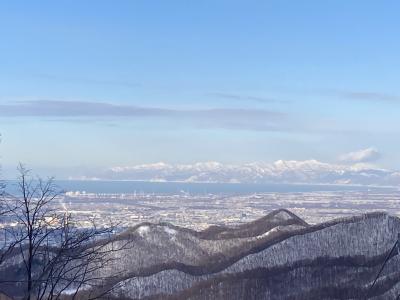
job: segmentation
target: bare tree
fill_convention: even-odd
[[[11,233],[12,229],[8,226],[7,221],[13,218],[10,216],[16,208],[9,203],[9,199],[4,191],[4,189],[0,195],[0,267],[4,260],[13,250],[21,241],[21,239],[15,239]]]
[[[9,227],[7,226],[7,222],[10,218],[10,215],[16,208],[13,201],[10,201],[10,198],[5,191],[6,186],[5,182],[1,180],[0,183],[0,267],[4,259],[12,250],[18,243],[18,240],[10,239],[6,238],[10,235],[9,232]]]
[[[86,298],[91,299],[98,297],[108,291],[105,283],[110,278],[101,274],[102,268],[113,260],[113,252],[121,250],[124,246],[115,246],[113,239],[114,226],[99,227],[93,222],[90,228],[80,228],[69,213],[61,208],[58,201],[61,199],[52,177],[46,180],[32,178],[29,170],[20,165],[18,187],[21,196],[13,198],[13,209],[7,212],[16,220],[17,224],[10,231],[15,242],[12,251],[8,251],[8,257],[12,257],[23,266],[23,276],[14,281],[22,287],[24,298],[28,300],[33,299],[59,299],[66,291],[74,300],[81,290],[91,289],[92,293],[86,293]]]
[[[9,206],[6,199],[4,189],[5,186],[3,182],[0,182],[0,267],[6,255],[12,250],[16,243],[14,242],[9,242],[7,238],[8,230],[6,222],[6,220],[10,212]]]

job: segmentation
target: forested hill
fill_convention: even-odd
[[[104,280],[104,290],[110,290],[106,297],[118,299],[361,299],[369,298],[384,299],[395,299],[400,290],[400,279],[399,258],[397,251],[393,252],[375,285],[370,289],[372,283],[394,244],[400,231],[400,219],[383,213],[378,212],[338,219],[315,225],[308,224],[289,211],[283,209],[274,211],[255,221],[233,227],[216,226],[200,231],[178,227],[168,223],[142,223],[115,236],[112,240],[113,247],[129,243],[130,247],[118,247],[122,250],[109,252],[110,263],[99,269],[97,276]],[[6,264],[9,268],[1,275],[9,278],[17,268],[17,259],[14,266],[10,261]],[[90,291],[90,286],[86,286],[80,294],[83,299]]]
[[[400,291],[400,285],[395,285],[400,277],[398,256],[394,255],[388,262],[374,288],[368,290],[388,253],[396,241],[400,226],[400,219],[379,212],[339,219],[311,226],[287,210],[277,210],[256,221],[235,227],[212,227],[199,233],[167,224],[141,224],[124,233],[120,238],[134,240],[133,248],[119,253],[115,264],[108,272],[119,270],[125,274],[114,281],[115,287],[112,293],[114,297],[161,299],[167,297],[174,299],[289,299],[336,298],[361,298],[377,296],[388,300]]]

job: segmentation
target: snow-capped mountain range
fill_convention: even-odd
[[[289,183],[312,184],[344,184],[365,185],[388,186],[400,186],[400,172],[376,167],[370,164],[361,163],[353,164],[336,164],[326,163],[315,160],[296,161],[292,160],[287,161],[281,160],[271,163],[257,162],[238,165],[228,164],[224,164],[217,162],[203,162],[191,164],[169,164],[161,162],[160,163],[118,167],[114,167],[106,170],[95,178],[99,179],[120,180],[131,180],[185,182],[239,183]]]

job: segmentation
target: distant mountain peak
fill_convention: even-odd
[[[272,163],[260,162],[255,162],[243,164],[224,164],[216,161],[198,162],[191,164],[170,164],[162,162],[129,166],[115,167],[109,169],[96,177],[103,179],[124,180],[161,181],[198,182],[229,183],[288,183],[311,184],[350,184],[365,185],[388,186],[400,186],[400,172],[396,171],[379,168],[371,164],[364,163],[348,164],[335,164],[323,162],[313,159],[303,161],[291,160],[278,160]]]

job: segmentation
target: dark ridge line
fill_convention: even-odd
[[[392,217],[385,213],[377,212],[346,218],[342,218],[311,226],[297,230],[282,233],[282,234],[274,239],[268,240],[267,241],[261,240],[260,241],[265,243],[257,244],[246,252],[230,257],[223,261],[211,261],[207,264],[198,266],[190,265],[174,261],[169,263],[161,264],[142,269],[140,273],[130,272],[115,283],[136,277],[148,277],[164,271],[175,270],[194,276],[209,275],[220,272],[249,255],[258,253],[274,245],[294,236],[303,235],[321,230],[340,224],[349,224],[358,222],[370,218],[376,218],[386,216],[397,219],[397,217]]]
[[[311,226],[293,213],[286,209],[277,209],[258,219],[251,222],[239,225],[239,226],[248,227],[255,226],[256,222],[262,220],[265,222],[270,221],[267,219],[275,217],[278,214],[282,212],[288,213],[293,219],[286,220],[279,222],[273,226],[268,227],[261,231],[257,234],[244,235],[240,235],[236,237],[219,238],[211,236],[212,237],[207,237],[206,233],[210,227],[206,228],[205,230],[199,231],[183,227],[177,226],[167,222],[151,223],[153,222],[143,222],[136,225],[130,228],[125,231],[114,236],[106,240],[106,239],[94,241],[85,245],[84,245],[82,249],[87,249],[91,247],[97,246],[108,243],[129,239],[131,239],[135,231],[142,226],[156,227],[157,226],[165,226],[176,230],[182,232],[195,236],[197,238],[205,240],[224,240],[238,238],[248,238],[255,237],[268,231],[279,226],[297,225],[296,220],[305,226]],[[14,256],[19,255],[21,249],[15,249],[7,255],[7,258],[11,258]],[[235,227],[216,226],[224,229],[225,230],[230,230],[234,231]]]
[[[270,279],[296,270],[302,268],[310,268],[324,266],[324,268],[329,267],[334,267],[365,268],[371,269],[379,265],[386,257],[388,253],[385,253],[371,258],[364,256],[349,256],[336,258],[328,257],[319,257],[313,260],[308,259],[297,261],[293,264],[285,266],[277,266],[269,268],[261,267],[243,271],[238,273],[224,274],[196,283],[188,289],[181,291],[174,295],[168,294],[159,294],[143,297],[142,300],[150,300],[163,299],[168,300],[189,299],[190,295],[196,295],[196,292],[206,289],[224,282],[234,281],[248,279],[252,280],[257,279]],[[381,291],[382,282],[393,273],[388,275],[377,283],[370,296],[377,296],[387,292],[389,290],[400,280],[400,272],[396,273],[398,280],[391,285],[389,289]],[[360,294],[362,298],[368,290],[369,285],[365,285],[367,286],[359,289],[364,292]],[[371,282],[372,282],[374,273],[371,273]],[[394,254],[389,258],[391,259],[398,254]],[[312,297],[310,298],[303,298],[306,299],[318,299]],[[321,287],[322,290],[330,287]]]
[[[251,222],[230,227],[220,227],[216,226],[210,227],[205,230],[201,232],[203,236],[203,239],[216,239],[221,240],[225,239],[242,238],[246,238],[258,236],[270,230],[279,226],[296,225],[306,227],[311,226],[296,215],[289,211],[285,209],[279,209],[273,211],[262,217]],[[286,214],[291,218],[287,219],[281,220],[275,218],[278,214],[283,213],[282,212]],[[211,237],[207,236],[208,233],[215,235]],[[252,231],[250,235],[248,231]]]
[[[316,224],[310,225],[300,218],[293,213],[285,209],[279,209],[273,211],[265,216],[258,219],[249,223],[243,224],[244,225],[251,224],[261,219],[265,218],[274,213],[277,212],[276,214],[283,211],[289,213],[295,217],[303,223],[308,228],[316,228],[314,227],[326,228],[335,225],[339,223],[353,223],[363,219],[374,218],[381,216],[387,216],[399,219],[398,217],[391,215],[383,211],[378,211],[370,212],[359,215],[347,217],[341,217],[331,220]],[[143,222],[130,228],[114,237],[114,241],[122,240],[125,238],[131,237],[133,232],[142,226],[165,226],[184,232],[191,234],[197,237],[201,236],[208,228],[202,231],[198,231],[191,229],[174,225],[170,223],[166,222],[153,223],[151,222]],[[207,238],[201,238],[207,240],[214,240]],[[223,227],[231,229],[235,227]],[[253,236],[248,236],[249,238]]]
[[[153,222],[143,222],[134,226],[119,234],[118,239],[130,237],[140,226],[166,226],[182,232],[190,234],[200,239],[207,240],[220,240],[238,238],[248,238],[257,236],[265,232],[260,231],[254,234],[248,235],[241,235],[235,236],[236,231],[250,229],[254,227],[258,228],[259,223],[264,224],[267,222],[275,223],[270,226],[265,226],[267,231],[268,231],[278,226],[282,226],[297,224],[305,227],[310,225],[293,213],[286,209],[279,209],[273,211],[262,217],[251,222],[230,227],[217,225],[211,226],[203,230],[199,231],[183,227],[177,226],[167,222],[151,223]],[[287,220],[275,220],[274,217],[281,212],[287,213],[291,218]],[[234,236],[223,237],[219,238],[215,236],[227,231]]]
[[[287,212],[294,216],[308,225],[306,228],[299,229],[289,232],[283,233],[277,238],[267,241],[263,249],[263,245],[256,247],[255,251],[249,250],[248,255],[259,252],[276,243],[278,243],[293,236],[302,235],[324,229],[336,225],[340,223],[345,224],[354,223],[365,219],[376,218],[382,216],[387,216],[391,218],[400,219],[395,216],[389,215],[385,212],[376,211],[355,216],[343,217],[313,225],[310,225],[297,216],[293,213],[286,209],[279,209],[271,212],[265,216],[249,223],[253,223],[259,220],[275,213],[276,214],[280,212]],[[98,240],[86,245],[84,249],[103,244],[114,243],[112,242],[121,241],[131,238],[133,232],[142,226],[165,226],[184,232],[191,234],[195,236],[204,231],[196,231],[192,229],[177,226],[167,222],[154,223],[150,222],[143,222],[130,228],[126,231],[116,235],[106,240]],[[7,256],[10,258],[18,254],[20,250],[12,251],[17,253],[11,253]],[[198,267],[196,266],[187,266],[190,267]],[[204,239],[208,241],[212,239]],[[247,237],[251,238],[252,236]]]

